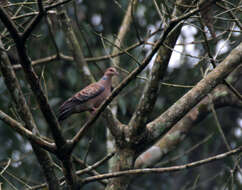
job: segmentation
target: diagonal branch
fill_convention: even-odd
[[[144,168],[153,166],[160,160],[183,142],[185,138],[189,136],[191,129],[197,126],[197,123],[201,122],[211,111],[210,106],[210,102],[208,96],[207,96],[201,101],[191,110],[175,125],[158,141],[147,150],[140,155],[138,157],[135,162],[134,167],[137,168]],[[211,93],[212,100],[216,109],[227,106],[233,106],[242,108],[242,102],[239,102],[238,98],[227,88],[223,85],[218,85]],[[151,142],[147,142],[148,144]]]
[[[55,8],[60,7],[60,6],[72,1],[74,0],[64,0],[56,3],[52,3],[54,4],[45,7],[46,12],[47,11]]]
[[[12,128],[20,134],[28,139],[32,142],[40,146],[40,147],[53,153],[56,151],[56,147],[55,147],[54,143],[51,143],[46,141],[40,137],[36,135],[35,135],[29,130],[25,128],[24,127],[23,125],[15,120],[5,113],[0,110],[0,118],[1,120]]]
[[[165,112],[147,125],[147,130],[148,128],[150,135],[148,137],[154,140],[165,133],[175,124],[192,108],[204,97],[217,85],[222,82],[222,80],[238,66],[241,64],[242,58],[242,42],[236,48],[232,50],[230,54],[212,71],[194,87],[181,98],[174,104]]]
[[[1,5],[0,8],[0,18],[3,23],[6,27],[13,38],[14,39],[17,41],[20,41],[20,35],[16,25],[15,24],[11,19],[7,12],[5,10]]]
[[[73,54],[73,58],[76,64],[78,70],[83,78],[84,78],[83,81],[87,83],[91,83],[96,81],[90,71],[86,61],[84,58],[84,54],[79,41],[74,31],[73,26],[69,18],[65,9],[63,8],[59,8],[58,11],[58,17],[61,22],[62,29],[64,33],[66,38],[68,41],[68,45],[70,49]]]

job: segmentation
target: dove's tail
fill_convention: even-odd
[[[73,115],[73,108],[74,106],[72,102],[63,102],[65,103],[61,105],[59,109],[59,111],[57,115],[58,115],[58,121],[60,122],[64,120],[70,116],[72,113]]]
[[[72,114],[72,110],[70,109],[66,109],[68,110],[63,110],[63,111],[58,113],[58,121],[61,122],[67,118]]]

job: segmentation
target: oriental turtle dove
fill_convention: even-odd
[[[97,82],[89,85],[78,92],[73,96],[67,100],[60,106],[58,116],[58,120],[61,121],[65,120],[66,118],[75,113],[78,113],[86,111],[95,112],[95,111],[102,102],[109,96],[111,92],[112,78],[113,76],[118,74],[118,73],[114,67],[109,67],[105,72],[102,78]]]

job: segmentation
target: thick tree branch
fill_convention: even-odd
[[[70,155],[67,154],[71,152],[69,150],[68,145],[65,140],[60,129],[60,127],[56,117],[49,104],[40,84],[39,79],[34,71],[29,58],[26,52],[25,44],[22,38],[17,38],[17,39],[12,36],[16,46],[21,64],[23,68],[25,76],[30,85],[33,92],[36,98],[40,108],[48,124],[55,142],[57,147],[57,154],[59,158],[62,162],[64,167],[64,173],[68,182],[69,186],[74,189],[78,188],[76,182],[76,177],[74,173],[73,166],[70,159]],[[0,6],[0,17],[1,20],[8,19],[5,14],[1,14],[2,13],[4,13]],[[10,30],[11,30],[11,24],[9,27],[8,23],[11,21],[7,21],[9,22],[4,23],[6,27]],[[15,35],[14,33],[10,33],[11,35]]]
[[[111,132],[113,136],[117,139],[119,139],[122,135],[122,130],[121,126],[122,124],[115,116],[112,112],[110,108],[108,108],[104,110],[105,119],[107,120],[107,125],[108,125],[107,127]]]
[[[120,68],[120,57],[116,57],[112,58],[111,56],[112,55],[118,54],[121,50],[122,52],[123,50],[122,46],[125,38],[128,34],[128,32],[132,26],[133,25],[130,24],[135,22],[132,18],[134,19],[134,10],[136,9],[138,2],[137,0],[129,0],[128,6],[127,6],[124,17],[123,16],[122,22],[119,28],[118,34],[113,44],[112,54],[109,57],[111,61],[111,64],[115,67]],[[113,152],[115,148],[115,144],[116,144],[120,147],[123,141],[124,142],[125,141],[123,132],[124,126],[118,121],[113,116],[113,120],[109,120],[112,119],[112,114],[116,116],[117,115],[118,107],[118,102],[117,100],[112,102],[111,107],[111,111],[113,112],[109,112],[105,111],[106,115],[106,120],[107,118],[109,125],[108,123],[109,128],[106,131],[107,140],[106,141],[107,152]],[[111,190],[115,188],[118,189],[122,188],[122,184],[129,183],[129,181],[125,178],[115,178],[117,179],[109,180],[108,182],[108,186],[107,184],[106,190]],[[108,169],[110,172],[114,172],[120,169],[117,166],[121,163],[120,159],[117,159],[118,155],[114,155],[114,157],[109,160],[108,165]],[[120,82],[120,78],[114,76],[113,81],[114,87],[118,86]],[[132,54],[131,56],[128,51],[124,52],[130,57],[133,59],[133,58]],[[129,164],[129,165],[130,166],[126,165],[127,168],[131,168],[133,164]],[[137,43],[142,43],[145,41],[138,40],[139,42]],[[114,187],[113,183],[114,184],[118,184],[120,185]],[[139,64],[136,59],[134,59],[137,64],[138,66]],[[110,126],[114,126],[115,127],[110,127]]]
[[[144,168],[153,166],[166,155],[179,145],[189,134],[192,128],[196,126],[201,121],[211,112],[210,105],[210,101],[207,95],[199,104],[190,111],[173,127],[157,142],[151,147],[140,155],[135,162],[135,168]],[[222,85],[219,85],[212,91],[210,95],[216,109],[227,106],[240,107],[242,108],[242,102],[238,100],[238,99],[229,89]]]
[[[153,140],[161,136],[166,132],[175,124],[193,107],[204,97],[229,74],[238,66],[241,64],[242,58],[242,42],[237,47],[233,49],[229,55],[212,71],[194,87],[187,93],[169,108],[169,109],[156,119],[148,124],[147,128],[149,131],[149,137]]]

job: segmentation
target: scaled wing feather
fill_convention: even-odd
[[[93,98],[101,94],[105,89],[106,88],[102,85],[98,83],[94,83],[90,85],[85,88],[76,94],[74,95],[73,100],[73,101],[77,101],[81,103],[88,101],[88,100]]]

